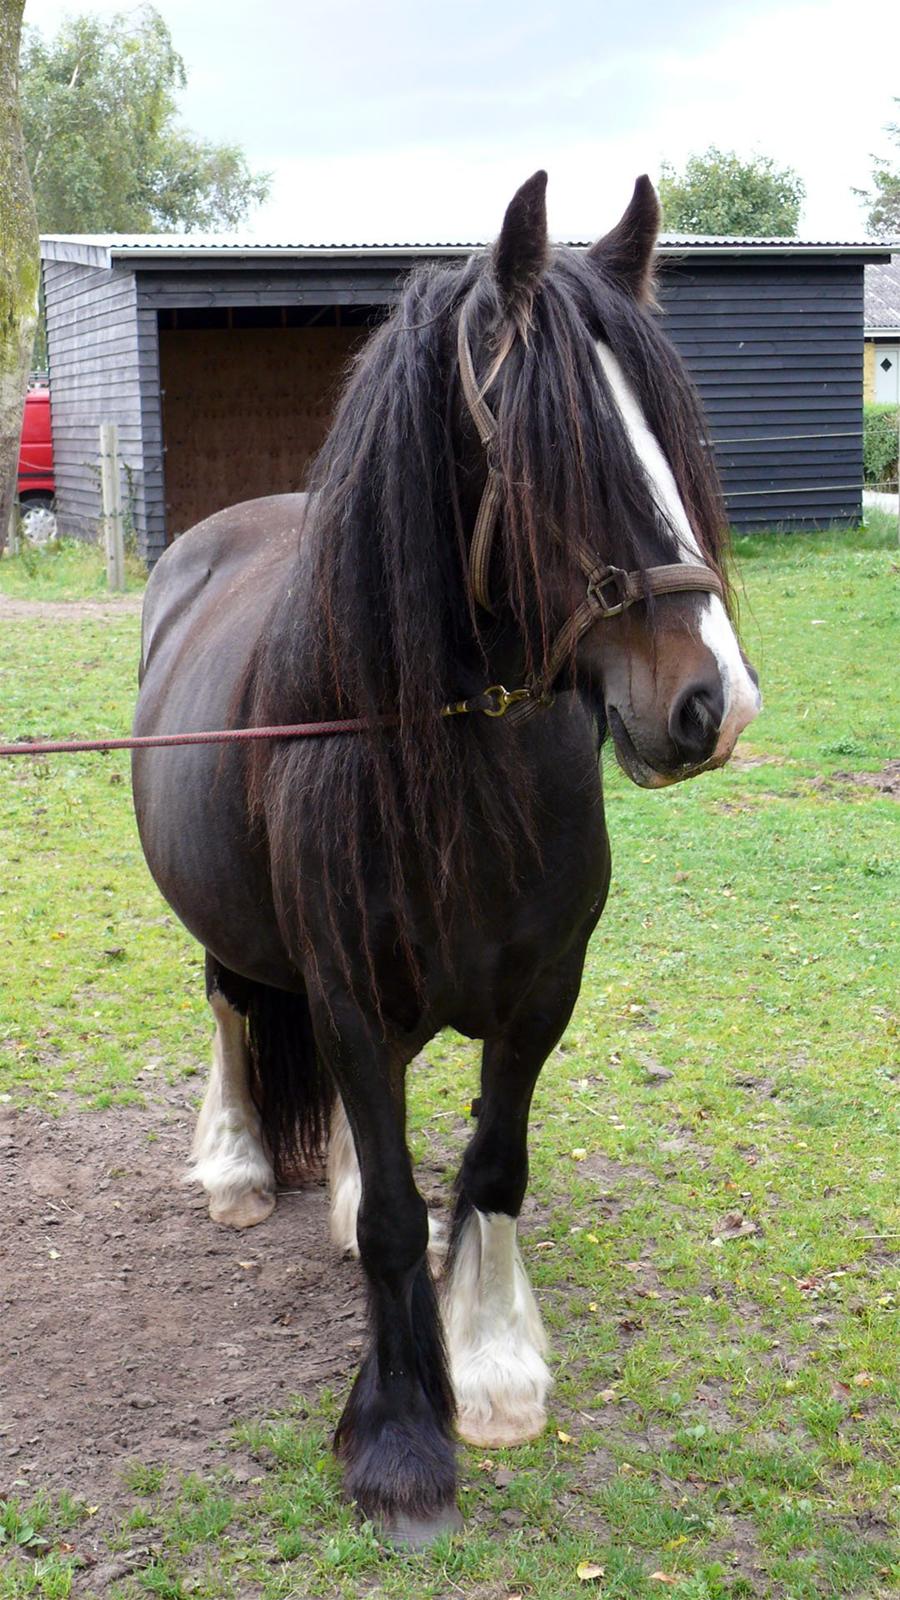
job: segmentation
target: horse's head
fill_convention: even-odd
[[[660,787],[724,763],[761,704],[755,675],[743,655],[729,615],[723,507],[705,439],[701,410],[681,361],[660,330],[652,309],[652,260],[659,222],[659,204],[648,178],[641,178],[619,224],[585,253],[549,250],[545,206],[546,174],[538,173],[513,197],[491,259],[467,293],[459,344],[463,396],[494,468],[500,550],[478,533],[469,559],[476,599],[490,605],[488,587],[499,579],[505,598],[525,647],[525,671],[544,689],[572,674],[601,698],[619,762],[634,782]],[[482,501],[480,523],[494,515]]]

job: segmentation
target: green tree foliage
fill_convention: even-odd
[[[736,154],[711,146],[703,153],[690,156],[681,175],[668,162],[662,165],[659,184],[664,229],[704,235],[795,236],[797,229],[801,204],[805,196],[805,184],[791,168],[778,168],[769,157],[757,156],[745,162]]]
[[[33,29],[26,30],[21,66],[22,119],[41,232],[126,232],[185,231],[237,227],[269,191],[270,175],[251,172],[239,146],[200,140],[177,124],[177,95],[186,83],[185,65],[175,49],[166,22],[152,6],[104,19],[92,16],[69,18],[49,41]]]
[[[873,156],[872,191],[854,190],[867,207],[867,223],[869,231],[877,237],[900,238],[900,167],[892,167],[888,160]],[[885,130],[896,144],[900,147],[900,124],[892,123],[886,126]],[[900,98],[894,102],[900,106]]]

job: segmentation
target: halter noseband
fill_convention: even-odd
[[[629,571],[599,561],[588,545],[579,539],[574,546],[574,554],[587,580],[585,598],[562,626],[550,650],[543,678],[513,691],[495,685],[475,698],[476,706],[465,701],[444,709],[447,716],[477,708],[495,716],[509,714],[511,721],[521,721],[552,700],[554,683],[581,636],[599,621],[618,615],[651,594],[704,591],[725,598],[720,576],[704,563],[676,563]],[[476,603],[493,615],[489,589],[489,567],[502,498],[502,477],[494,455],[499,424],[483,396],[496,378],[514,343],[517,329],[509,323],[488,376],[480,387],[477,381],[467,330],[469,302],[465,301],[458,320],[458,360],[463,395],[488,460],[487,476],[470,542],[468,562],[471,589]],[[492,709],[476,703],[487,698]]]

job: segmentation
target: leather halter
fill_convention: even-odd
[[[581,636],[598,622],[618,615],[650,595],[700,591],[724,597],[722,580],[708,565],[696,562],[680,562],[630,571],[599,561],[589,546],[579,539],[574,545],[574,555],[586,578],[586,595],[555,637],[542,678],[511,692],[496,684],[472,700],[445,707],[443,715],[459,714],[474,709],[486,710],[485,697],[490,705],[489,715],[509,715],[511,721],[521,721],[552,700],[555,682]],[[501,511],[503,484],[496,458],[497,420],[484,398],[510,352],[516,336],[514,324],[508,324],[495,359],[481,387],[477,381],[467,330],[469,302],[465,302],[459,315],[457,346],[462,391],[487,459],[487,476],[470,542],[468,562],[472,595],[479,606],[494,615],[489,588],[489,571],[494,538]]]

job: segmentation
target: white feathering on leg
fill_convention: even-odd
[[[245,1020],[218,994],[213,995],[210,1002],[216,1021],[212,1071],[194,1137],[191,1162],[185,1181],[200,1183],[209,1197],[209,1213],[214,1221],[242,1229],[265,1221],[275,1206],[275,1177],[263,1144],[260,1120],[249,1091],[249,1062]]]
[[[359,1256],[357,1237],[357,1218],[362,1192],[360,1171],[351,1128],[341,1099],[337,1097],[332,1115],[327,1160],[327,1174],[330,1197],[330,1231],[333,1244],[342,1255]]]
[[[457,1405],[457,1428],[463,1440],[486,1447],[515,1444],[537,1436],[546,1424],[545,1399],[552,1380],[543,1357],[548,1347],[540,1314],[518,1250],[515,1217],[473,1211],[465,1222],[442,1299],[447,1346]]]

